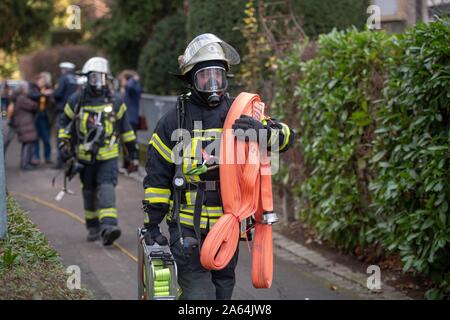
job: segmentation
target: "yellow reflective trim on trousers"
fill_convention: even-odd
[[[154,133],[151,138],[150,143],[158,152],[164,159],[170,163],[174,163],[173,162],[171,158],[172,151],[164,144],[160,138],[157,133]]]
[[[284,136],[284,140],[283,143],[279,149],[280,151],[284,150],[284,149],[287,145],[289,141],[290,137],[290,130],[288,126],[286,125],[287,124],[281,123],[282,127],[282,132]]]
[[[72,119],[76,116],[75,115],[69,104],[66,104],[64,108],[64,112],[67,116],[68,118]]]
[[[118,110],[116,117],[118,118],[116,119],[121,119],[126,111],[127,109],[126,105],[123,102],[121,106],[120,105],[119,112]]]
[[[111,218],[116,218],[116,219],[118,218],[118,214],[116,213],[112,213],[108,214],[103,214],[99,215],[99,219],[108,218],[108,217]]]
[[[96,210],[98,214],[100,219],[107,217],[116,218],[118,217],[117,210],[116,208],[103,208],[103,209]]]
[[[93,219],[98,217],[98,215],[96,211],[93,211],[85,210],[84,215],[86,219]]]
[[[122,134],[121,136],[122,140],[124,143],[135,140],[136,138],[135,134],[133,130],[131,130],[127,132]]]

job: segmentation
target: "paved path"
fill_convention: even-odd
[[[82,203],[79,179],[75,178],[70,184],[70,188],[77,193],[73,196],[67,196],[60,202],[53,200],[62,184],[62,177],[57,178],[56,187],[52,188],[51,181],[56,172],[49,168],[25,172],[19,170],[19,161],[20,145],[14,142],[8,151],[6,161],[7,183],[8,189],[29,213],[30,217],[47,236],[50,243],[60,254],[65,265],[79,265],[82,273],[82,282],[93,291],[98,299],[137,299],[137,266],[136,262],[137,228],[141,225],[143,217],[140,207],[143,194],[141,183],[129,177],[120,176],[116,191],[122,235],[117,242],[117,246],[105,248],[99,242],[91,243],[85,242],[86,232],[83,224]],[[360,297],[354,292],[343,290],[330,290],[330,281],[314,274],[304,265],[291,261],[275,248],[276,254],[274,260],[274,280],[271,289],[254,289],[251,283],[251,258],[246,243],[241,243],[236,286],[232,299],[356,299]]]

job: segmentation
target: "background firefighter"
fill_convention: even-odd
[[[227,93],[227,76],[230,66],[240,62],[239,54],[231,46],[212,34],[202,34],[194,39],[187,47],[183,56],[179,58],[180,75],[176,75],[189,86],[191,92],[179,98],[179,104],[183,102],[185,113],[182,120],[179,115],[180,105],[173,111],[169,111],[158,123],[151,139],[147,154],[146,175],[144,182],[145,193],[144,208],[145,214],[146,242],[151,243],[167,244],[167,239],[160,233],[159,223],[167,216],[170,235],[170,246],[178,267],[178,282],[183,291],[181,299],[231,299],[235,281],[235,268],[237,263],[238,251],[225,269],[210,272],[201,266],[199,255],[199,246],[205,238],[210,229],[223,213],[220,194],[219,173],[216,166],[204,167],[197,159],[216,158],[217,154],[206,155],[202,152],[208,145],[219,141],[224,123],[233,100]],[[232,127],[236,130],[267,130],[268,148],[278,146],[278,152],[286,151],[294,142],[294,133],[287,125],[265,116],[262,122],[243,115]],[[181,194],[180,204],[174,203],[178,197],[174,197],[172,182],[176,173],[176,167],[171,156],[177,142],[171,140],[172,133],[179,128],[179,123],[183,123],[182,127],[191,133],[192,149],[183,151],[183,160],[182,171],[187,183]],[[179,205],[180,209],[177,221],[168,213]],[[194,128],[195,121],[201,121],[202,129]],[[182,246],[179,229],[184,240]]]
[[[110,73],[107,59],[99,57],[90,58],[85,64],[82,71],[87,78],[87,83],[81,92],[77,92],[70,97],[61,118],[58,136],[61,141],[59,144],[63,158],[67,161],[70,157],[75,157],[80,164],[78,168],[81,177],[86,224],[88,231],[87,241],[95,241],[101,236],[104,245],[110,245],[120,236],[121,231],[118,225],[118,217],[116,205],[115,188],[117,184],[118,169],[119,139],[125,144],[132,161],[129,171],[136,171],[138,165],[136,143],[136,137],[127,118],[126,107],[118,95],[112,95],[107,84],[107,79]]]

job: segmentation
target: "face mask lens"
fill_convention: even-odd
[[[227,88],[226,73],[224,68],[218,67],[209,67],[198,70],[195,74],[194,79],[194,84],[196,89],[200,92],[216,92],[223,91]]]
[[[89,85],[97,88],[101,88],[106,85],[106,75],[98,72],[91,72],[88,76],[88,81]]]

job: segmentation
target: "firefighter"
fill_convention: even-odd
[[[119,140],[123,142],[132,160],[128,170],[130,172],[137,171],[138,161],[136,142],[136,137],[127,118],[126,107],[119,96],[111,93],[107,84],[107,80],[110,75],[108,61],[100,57],[93,57],[86,62],[82,70],[83,75],[87,78],[87,82],[82,89],[71,96],[66,104],[61,118],[58,136],[60,140],[59,146],[64,160],[73,163],[69,174],[74,174],[73,170],[79,172],[82,184],[82,191],[86,224],[88,232],[87,241],[95,241],[101,237],[102,241],[105,246],[111,245],[120,235],[121,231],[118,225],[118,215],[116,206],[115,187],[117,183],[118,171]]]
[[[225,269],[217,271],[209,271],[202,267],[199,256],[200,248],[198,240],[203,241],[210,229],[223,213],[220,194],[219,173],[216,166],[205,169],[202,165],[218,154],[205,154],[208,145],[219,141],[224,123],[233,100],[227,92],[227,73],[231,66],[240,63],[239,54],[231,46],[212,34],[202,34],[194,39],[187,47],[183,56],[178,59],[181,74],[176,75],[190,87],[188,94],[180,96],[177,106],[160,119],[153,133],[147,152],[146,175],[143,184],[145,190],[144,209],[144,226],[147,231],[144,236],[148,245],[156,243],[162,245],[169,244],[177,264],[178,272],[178,282],[182,290],[181,299],[231,299],[235,281],[235,271],[238,255],[238,251]],[[277,145],[279,150],[271,150],[282,152],[287,151],[294,141],[294,133],[287,125],[265,116],[263,120],[259,121],[243,115],[233,124],[233,129],[253,129],[259,132],[266,130],[269,149]],[[172,140],[172,133],[181,127],[189,131],[192,144],[183,150],[182,174],[187,182],[181,193],[181,199],[174,197],[175,191],[172,183],[176,181],[177,169],[173,156],[177,142]],[[165,217],[169,226],[170,242],[161,233],[159,225]],[[176,222],[171,213],[173,207],[180,207],[179,217]],[[184,105],[184,111],[180,113],[180,104]],[[184,240],[182,245],[180,239],[180,231]],[[202,234],[198,238],[197,230]],[[276,144],[270,144],[277,139]]]
[[[78,87],[78,82],[77,77],[74,72],[75,66],[72,62],[62,62],[58,65],[61,71],[61,75],[57,83],[56,87],[54,91],[54,97],[56,104],[55,114],[56,122],[57,129],[59,130],[59,126],[60,120],[63,115],[64,108],[67,102],[69,97],[77,91]],[[63,163],[59,150],[58,151],[57,161],[53,169],[62,169]]]

